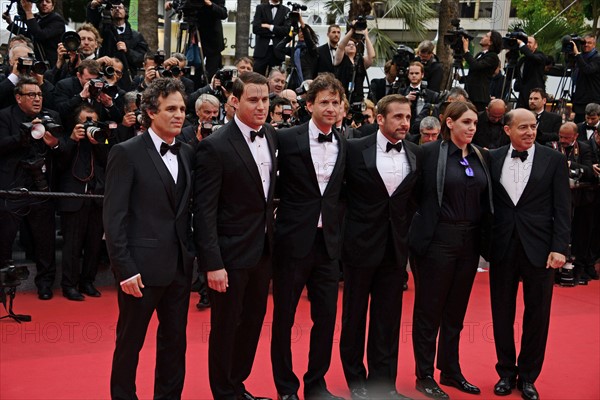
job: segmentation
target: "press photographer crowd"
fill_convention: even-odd
[[[62,295],[73,302],[102,295],[94,283],[100,264],[111,263],[119,289],[119,321],[111,390],[114,398],[135,398],[135,368],[149,318],[156,308],[168,341],[184,340],[193,261],[200,273],[191,290],[200,294],[198,309],[212,307],[209,367],[214,398],[254,398],[242,385],[252,367],[272,276],[274,303],[272,355],[275,381],[281,399],[295,399],[300,383],[291,369],[290,330],[302,289],[307,286],[314,326],[304,392],[306,398],[338,398],[327,391],[324,376],[330,363],[339,279],[345,280],[340,351],[352,399],[403,398],[394,387],[402,292],[408,288],[408,259],[416,286],[413,340],[417,370],[417,389],[432,398],[448,398],[432,377],[436,335],[440,329],[438,366],[442,371],[440,382],[468,393],[480,392],[461,375],[458,360],[459,335],[480,256],[491,262],[490,281],[500,380],[493,390],[499,395],[508,394],[517,383],[512,326],[519,277],[530,296],[519,365],[518,387],[527,399],[538,399],[534,383],[541,368],[544,346],[524,349],[530,342],[546,342],[552,285],[571,287],[597,280],[600,255],[600,63],[595,34],[566,35],[561,43],[566,62],[560,70],[538,48],[536,38],[517,28],[503,36],[492,30],[479,39],[480,53],[471,54],[476,39],[455,20],[444,38],[455,58],[450,72],[443,68],[432,41],[424,40],[415,49],[401,43],[383,66],[384,78],[368,79],[377,57],[364,15],[343,27],[330,25],[323,40],[301,16],[306,6],[277,0],[257,5],[251,25],[255,41],[253,55],[223,66],[223,20],[228,18],[224,0],[166,2],[166,8],[182,14],[197,31],[202,65],[189,68],[191,52],[166,54],[150,47],[128,21],[128,10],[120,0],[92,0],[87,7],[87,20],[74,31],[65,31],[65,20],[54,10],[55,0],[11,0],[19,16],[3,13],[10,35],[0,81],[0,283],[3,292],[27,278],[26,268],[15,267],[12,254],[16,239],[36,265],[35,283],[40,300],[51,300],[56,277],[56,232],[62,239]],[[173,399],[183,386],[180,359],[158,354],[156,390]],[[362,365],[368,297],[371,309],[369,338],[379,350],[369,355],[369,382]],[[546,93],[547,75],[561,76],[558,94]],[[186,347],[170,343],[161,350],[181,356]],[[232,355],[234,349],[250,354],[238,363]],[[180,371],[169,381],[159,371]]]

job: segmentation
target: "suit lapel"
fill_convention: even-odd
[[[151,138],[148,132],[143,133],[143,139],[146,145],[146,150],[156,169],[164,186],[170,201],[174,210],[177,206],[175,191],[175,183],[172,176],[168,170],[164,162],[157,151]]]
[[[444,140],[440,145],[438,158],[436,178],[436,184],[438,199],[438,203],[441,208],[442,203],[444,186],[445,180],[446,167],[448,154],[448,142]]]
[[[274,193],[276,178],[277,165],[276,150],[276,146],[274,142],[274,139],[270,131],[266,131],[265,137],[268,144],[272,162],[272,165],[270,173],[270,185],[268,194],[267,199],[269,201],[274,198]]]
[[[178,158],[178,162],[182,163],[183,170],[184,172],[183,176],[179,175],[178,178],[179,179],[185,178],[185,189],[181,200],[179,204],[176,216],[178,217],[183,211],[187,205],[186,199],[188,199],[192,184],[191,186],[191,177],[190,173],[191,169],[187,158],[184,155],[182,150]]]
[[[264,192],[261,181],[259,172],[256,163],[244,136],[239,129],[236,123],[232,122],[232,128],[229,139],[233,147],[246,166],[252,178],[255,182],[257,187],[264,196]]]
[[[410,145],[406,146],[407,140],[403,140],[403,147],[405,151],[410,167],[410,173],[405,176],[403,180],[393,192],[392,196],[394,196],[402,190],[400,190],[404,183],[408,181],[410,176],[416,171],[416,156],[413,151]]]
[[[534,159],[532,165],[532,169],[527,183],[522,194],[519,199],[518,204],[524,201],[527,201],[527,197],[531,195],[532,191],[543,176],[545,172],[545,168],[548,164],[547,163],[548,154],[540,150],[541,146],[535,143],[535,150]]]
[[[385,185],[377,169],[376,161],[377,145],[377,133],[369,136],[371,144],[370,142],[362,152],[365,164],[368,171],[373,177],[382,191],[389,197],[389,194]]]
[[[299,127],[296,138],[300,153],[303,161],[310,176],[313,183],[314,188],[320,195],[320,191],[314,165],[310,151],[309,134],[308,129],[308,123]]]

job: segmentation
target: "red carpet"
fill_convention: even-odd
[[[19,324],[6,320],[0,321],[0,399],[107,399],[109,395],[109,378],[117,314],[116,291],[105,287],[101,299],[89,298],[79,303],[65,300],[56,289],[52,301],[39,301],[35,293],[17,293],[15,312],[33,315],[33,322]],[[593,280],[589,286],[570,288],[555,287],[550,335],[544,368],[536,385],[543,399],[600,399],[600,283]],[[493,342],[487,273],[478,273],[462,335],[461,363],[465,377],[483,389],[480,396],[466,395],[453,388],[443,387],[453,399],[498,399],[493,393],[493,386],[498,378],[494,371],[495,355]],[[193,293],[190,308],[188,331],[187,372],[183,398],[188,399],[211,399],[207,369],[207,349],[210,311],[197,311],[195,307],[199,295]],[[405,292],[397,388],[402,394],[419,399],[425,398],[414,389],[414,363],[411,341],[411,328],[414,287],[411,280],[409,292]],[[269,352],[271,309],[270,304],[253,372],[246,386],[251,393],[276,397],[271,371]],[[307,362],[310,321],[307,300],[303,297],[296,320],[297,326],[294,336],[294,362],[298,376],[303,375]],[[154,365],[156,320],[149,331],[138,369],[138,394],[141,399],[151,399]],[[341,367],[337,342],[340,334],[337,329],[331,370],[326,378],[332,393],[349,397]],[[520,393],[516,391],[505,399],[520,399]],[[518,308],[518,322],[523,309]]]

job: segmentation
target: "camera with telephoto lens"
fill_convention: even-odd
[[[26,280],[29,276],[29,269],[25,266],[15,266],[13,260],[7,260],[0,269],[0,287],[15,287],[21,284],[21,280],[22,281]]]
[[[351,118],[351,120],[358,124],[362,124],[365,118],[365,115],[363,114],[366,109],[366,104],[363,102],[355,102],[351,104],[349,109],[348,114]]]
[[[113,130],[117,128],[117,123],[112,121],[100,122],[102,121],[93,121],[92,117],[87,117],[85,122],[83,124],[84,130],[87,137],[92,139],[99,143],[104,143],[108,139],[113,137]]]
[[[310,85],[311,84],[307,82],[303,82],[299,87],[294,90],[297,96],[301,96],[307,93],[309,89]]]
[[[70,57],[68,53],[77,52],[79,48],[81,43],[81,39],[78,33],[73,31],[67,31],[61,36],[61,41],[63,45],[67,51],[63,56],[64,59],[68,61]]]
[[[182,71],[181,68],[178,66],[174,66],[169,69],[164,69],[162,72],[162,76],[168,78],[179,77],[179,74],[180,76]]]
[[[30,75],[33,73],[40,75],[43,75],[48,69],[48,63],[43,61],[37,61],[33,53],[29,53],[29,57],[18,57],[18,62],[17,69],[20,75]]]
[[[215,74],[215,79],[218,79],[220,82],[222,87],[229,92],[231,91],[233,83],[234,78],[238,77],[238,70],[229,68],[227,69],[222,69],[218,70]]]
[[[463,28],[460,25],[460,19],[452,19],[451,24],[454,28],[454,29],[447,31],[444,36],[444,40],[446,44],[450,46],[454,53],[454,57],[456,58],[464,56],[464,50],[463,45],[462,38],[466,38],[467,40],[471,41],[475,38],[470,34]]]
[[[508,50],[519,50],[519,45],[517,40],[520,40],[526,44],[528,40],[528,36],[523,29],[519,28],[515,28],[512,32],[507,32],[505,36],[502,39],[502,48]]]
[[[199,123],[200,131],[202,137],[205,138],[217,130],[222,126],[219,122],[217,118],[214,118],[209,121],[204,121]]]
[[[582,47],[585,43],[585,40],[580,36],[576,34],[572,34],[570,35],[566,35],[562,37],[561,42],[562,46],[561,47],[561,52],[567,54],[574,54],[574,49],[573,42],[578,45],[578,49]]]
[[[97,78],[93,79],[90,79],[89,89],[90,97],[96,99],[97,99],[100,94],[103,93],[107,94],[111,99],[117,95],[118,91],[118,86],[114,85],[110,85],[104,78]],[[113,73],[114,75],[114,68]]]
[[[584,173],[584,172],[583,168],[569,168],[569,178],[574,181],[577,182],[581,179]]]
[[[54,120],[51,115],[46,112],[42,112],[38,117],[41,121],[37,123],[28,122],[24,122],[20,124],[20,130],[23,140],[27,143],[30,138],[37,140],[41,140],[43,137],[46,131],[50,132],[54,137],[58,137],[62,133],[63,127]]]
[[[293,27],[294,31],[297,31],[299,26],[300,12],[301,11],[305,11],[307,10],[307,6],[296,3],[288,2],[287,5],[291,7],[291,10],[286,17],[286,19],[290,21],[291,26]]]

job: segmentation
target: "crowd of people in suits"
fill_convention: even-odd
[[[37,16],[23,0],[29,31],[13,36],[9,43],[9,70],[0,84],[0,188],[103,195],[105,199],[77,196],[59,198],[3,197],[0,206],[0,262],[8,263],[18,231],[32,245],[39,299],[51,300],[55,273],[55,214],[59,215],[63,240],[61,289],[68,300],[102,296],[94,281],[105,244],[118,287],[119,318],[111,378],[111,396],[116,399],[134,398],[137,363],[151,315],[159,314],[155,398],[180,398],[184,383],[187,311],[192,291],[201,293],[197,308],[212,308],[208,358],[210,386],[215,399],[256,399],[244,385],[252,370],[271,283],[274,301],[271,358],[278,400],[298,400],[301,381],[294,370],[291,333],[302,292],[307,289],[312,323],[308,368],[303,377],[304,399],[340,399],[328,390],[325,378],[331,362],[340,276],[344,279],[340,352],[344,374],[353,399],[402,399],[396,384],[403,293],[408,287],[407,264],[414,275],[413,344],[417,390],[431,398],[449,398],[434,378],[435,368],[441,371],[439,383],[474,395],[482,392],[462,375],[458,354],[463,321],[481,256],[488,260],[498,375],[493,393],[506,396],[517,386],[525,399],[539,399],[535,384],[541,370],[548,333],[553,285],[576,286],[598,278],[595,264],[600,254],[598,177],[600,173],[600,90],[595,91],[600,63],[593,34],[585,36],[582,50],[574,55],[577,71],[573,105],[577,124],[548,111],[540,55],[534,38],[518,42],[522,57],[519,107],[510,111],[504,99],[490,97],[490,82],[499,65],[498,33],[492,30],[481,39],[482,53],[472,56],[465,40],[465,59],[470,68],[463,89],[458,86],[442,93],[443,72],[430,41],[423,41],[406,69],[406,85],[397,90],[398,65],[388,60],[384,78],[372,80],[366,98],[361,82],[376,56],[367,31],[350,27],[345,36],[338,25],[330,25],[324,46],[299,14],[297,26],[290,26],[289,9],[277,1],[257,6],[252,26],[256,41],[253,58],[243,57],[223,68],[218,44],[202,32],[208,82],[198,82],[185,75],[187,56],[150,51],[142,36],[129,25],[124,4],[94,0],[87,7],[88,22],[78,28],[79,48],[75,50],[58,41],[62,31],[48,39],[37,31],[60,20],[52,0],[41,0]],[[525,310],[520,353],[517,358],[513,330],[518,282],[523,281]],[[205,1],[202,17],[216,22],[223,18],[224,1]],[[37,72],[23,62],[32,54],[52,60],[52,69]],[[293,61],[292,73],[279,66],[285,54]],[[199,268],[198,281],[192,285],[193,263]]]

